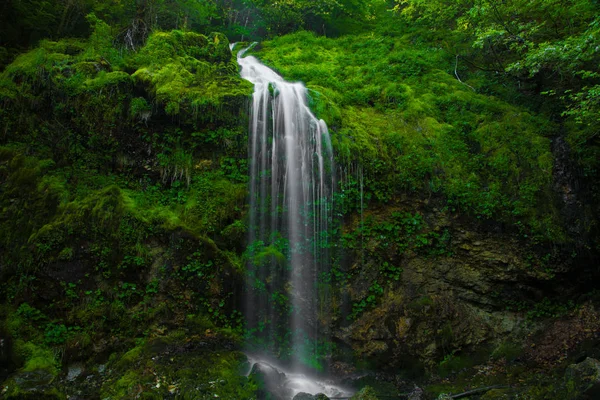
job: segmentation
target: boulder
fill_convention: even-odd
[[[249,377],[257,382],[259,389],[258,398],[270,398],[276,400],[288,400],[291,396],[288,392],[289,390],[285,387],[286,375],[267,363],[261,362],[253,364]]]
[[[6,381],[3,383],[4,387],[0,397],[4,399],[18,399],[23,400],[27,399],[44,400],[62,400],[65,396],[57,390],[52,384],[56,376],[43,369],[30,371],[21,371],[14,374]]]
[[[329,397],[322,393],[319,393],[315,395],[303,392],[301,392],[295,395],[293,399],[294,400],[329,400]]]
[[[315,396],[308,393],[300,392],[294,396],[293,400],[315,400]]]
[[[600,394],[600,361],[589,357],[577,364],[573,364],[566,368],[565,378],[567,382],[567,385],[574,385],[574,388],[578,394],[585,396],[582,398],[599,398]]]

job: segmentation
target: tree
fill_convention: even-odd
[[[555,118],[571,125],[569,139],[574,149],[580,156],[585,167],[591,170],[597,168],[600,143],[600,51],[600,4],[593,0],[503,0],[396,0],[395,10],[400,17],[431,29],[450,31],[456,36],[450,50],[476,68],[512,77],[525,84],[531,95],[552,96],[552,102],[559,106],[554,108]]]

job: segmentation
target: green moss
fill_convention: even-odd
[[[457,80],[454,74],[454,60],[438,49],[412,43],[409,37],[395,37],[364,34],[331,39],[301,32],[266,42],[257,50],[259,58],[280,71],[286,79],[304,81],[308,87],[311,107],[332,127],[332,142],[339,165],[360,165],[364,174],[363,198],[367,207],[371,201],[388,202],[405,192],[424,192],[444,196],[449,210],[468,213],[477,218],[500,220],[535,235],[536,240],[567,241],[558,210],[553,200],[552,181],[553,158],[548,137],[556,128],[550,121],[490,96],[479,94]],[[343,193],[345,202],[354,202],[353,193]]]
[[[9,379],[9,380],[5,382],[7,390],[2,399],[11,400],[67,400],[67,396],[56,388],[50,387],[50,388],[42,386],[41,388],[36,386],[23,388],[15,381]]]
[[[439,375],[443,377],[447,377],[453,374],[459,373],[465,369],[474,366],[474,361],[469,356],[457,355],[453,354],[448,355],[439,363],[438,370]]]
[[[494,360],[499,360],[504,359],[508,362],[512,362],[523,354],[523,349],[521,345],[514,343],[508,342],[504,342],[497,346],[492,353],[490,358]]]
[[[280,265],[284,264],[286,260],[285,255],[281,253],[278,249],[273,246],[268,246],[264,248],[264,249],[254,256],[252,262],[256,265],[261,265],[264,263],[269,263],[273,260],[276,260]]]
[[[148,119],[150,113],[151,115],[152,108],[146,99],[141,97],[132,99],[130,107],[130,113],[131,117],[143,119]]]
[[[182,331],[176,331],[138,346],[125,354],[114,364],[118,374],[109,378],[102,388],[101,392],[103,397],[109,396],[115,399],[129,398],[134,391],[143,398],[163,398],[171,394],[183,399],[192,398],[253,398],[257,386],[241,374],[246,360],[245,356],[236,352],[224,351],[214,352],[203,348],[206,344],[197,347],[197,342]],[[195,326],[199,318],[188,316],[191,324]]]
[[[251,85],[237,75],[237,66],[231,55],[226,38],[221,34],[212,34],[208,37],[191,32],[173,31],[171,32],[156,32],[151,35],[146,44],[132,60],[132,64],[137,66],[137,70],[132,76],[135,81],[148,87],[158,103],[162,104],[167,115],[186,115],[201,119],[222,120],[223,116],[218,115],[239,106],[251,93]]]
[[[108,388],[104,389],[101,393],[102,399],[107,397],[117,399],[125,399],[130,398],[136,394],[136,390],[142,381],[143,381],[138,373],[134,371],[128,371]]]
[[[126,86],[131,84],[131,79],[130,75],[126,73],[121,71],[107,72],[102,71],[97,75],[94,78],[85,80],[82,87],[84,90],[93,91],[97,91],[103,88],[109,88],[112,86],[124,85]]]
[[[176,329],[164,337],[164,346],[180,346],[198,332],[229,341],[237,340],[242,317],[233,307],[232,294],[241,282],[242,265],[239,254],[221,248],[239,251],[244,237],[245,200],[247,193],[245,104],[252,86],[241,79],[224,35],[203,36],[187,32],[156,33],[138,53],[118,52],[113,45],[114,31],[100,20],[89,17],[95,31],[88,41],[41,42],[40,47],[23,55],[0,74],[0,113],[6,146],[0,146],[0,209],[7,218],[0,219],[0,245],[4,250],[0,299],[22,306],[7,313],[6,325],[17,341],[23,372],[50,370],[54,377],[60,367],[53,356],[54,350],[40,343],[57,345],[57,349],[84,358],[94,353],[94,342],[129,343],[131,337],[151,337],[165,334],[165,324],[185,326],[186,330]],[[146,355],[155,350],[141,343],[125,354],[117,354],[110,363],[115,372],[101,392],[112,398],[131,398],[142,385],[141,398],[164,398],[169,395],[166,383],[158,389],[152,361]],[[226,398],[251,398],[252,384],[238,375],[239,357],[212,355],[196,354],[186,366],[187,393],[193,393],[198,376],[194,365],[200,365],[201,378],[229,382],[216,390]],[[159,380],[173,370],[165,357]],[[197,265],[203,266],[204,278],[198,278]],[[178,387],[178,376],[169,382]]]
[[[194,332],[200,332],[200,333],[204,332],[208,329],[216,329],[213,323],[206,315],[200,314],[187,314],[185,321],[185,326],[189,329]]]
[[[32,372],[38,370],[43,370],[54,376],[58,376],[60,364],[56,358],[53,351],[45,347],[40,346],[31,342],[25,342],[17,340],[15,344],[15,351],[19,357],[20,357],[25,361],[21,371],[28,372]]]
[[[140,358],[143,353],[145,343],[141,343],[125,353],[116,364],[116,368],[122,369],[126,369],[135,363],[139,361]]]
[[[378,399],[376,395],[376,393],[374,389],[368,386],[367,386],[352,396],[351,400],[376,400]]]

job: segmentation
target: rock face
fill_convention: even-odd
[[[335,330],[337,338],[351,346],[359,354],[386,365],[392,363],[400,367],[412,367],[411,364],[421,363],[426,367],[435,365],[454,350],[467,351],[483,345],[509,339],[519,343],[528,333],[523,322],[526,316],[523,310],[540,301],[552,291],[550,283],[558,274],[568,271],[571,266],[557,258],[552,264],[533,248],[526,246],[521,238],[505,233],[499,228],[479,226],[452,216],[428,204],[412,205],[403,202],[398,206],[406,210],[405,215],[419,217],[418,230],[403,238],[385,237],[385,233],[359,239],[365,246],[350,259],[349,273],[360,278],[354,278],[340,298],[350,298],[349,309],[363,308],[349,317],[352,323]],[[377,223],[368,228],[375,231],[386,224],[402,234],[401,219],[395,226],[388,210],[382,210],[373,217]],[[360,227],[357,222],[350,222],[346,228],[349,232]],[[423,238],[424,246],[412,244],[419,237]],[[402,271],[395,278],[390,271]],[[379,292],[373,292],[374,285],[379,285]],[[446,237],[442,247],[442,237]]]
[[[568,386],[570,383],[574,384],[575,391],[584,399],[597,399],[600,395],[600,361],[588,357],[582,362],[577,364],[573,364],[568,367],[565,374],[565,378]]]

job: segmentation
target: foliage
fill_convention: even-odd
[[[28,372],[39,370],[41,369],[46,371],[55,376],[59,373],[59,363],[51,349],[37,345],[31,342],[18,342],[16,345],[16,352],[25,360],[23,368],[23,371]]]
[[[593,181],[597,174],[598,90],[597,7],[592,1],[450,1],[398,0],[395,15],[382,9],[393,2],[344,0],[308,1],[222,0],[66,1],[10,0],[0,5],[0,154],[0,299],[6,311],[5,328],[15,340],[15,351],[22,371],[47,370],[54,376],[62,368],[58,358],[94,359],[98,352],[114,351],[101,397],[185,398],[191,391],[205,397],[252,398],[257,386],[238,372],[244,357],[228,351],[244,333],[239,294],[247,267],[251,289],[265,294],[283,322],[291,312],[288,287],[273,290],[277,274],[286,275],[291,245],[279,236],[270,246],[255,241],[242,256],[247,233],[247,103],[252,86],[240,78],[227,39],[274,38],[256,47],[259,57],[287,77],[308,83],[310,107],[330,125],[338,166],[335,211],[346,226],[322,233],[341,239],[339,248],[331,249],[335,267],[319,276],[318,295],[338,313],[347,305],[351,320],[374,308],[402,282],[402,258],[415,255],[432,264],[455,253],[450,225],[434,226],[418,205],[407,211],[405,197],[435,200],[442,214],[463,213],[482,221],[510,225],[519,236],[562,245],[567,239],[553,192],[552,175],[556,168],[549,139],[564,132],[583,174]],[[564,317],[575,305],[546,299],[536,304],[506,303],[532,319]],[[317,351],[302,361],[318,370],[334,348],[331,342],[308,343]],[[438,363],[441,375],[463,370],[466,358],[451,351]],[[289,327],[277,326],[274,340],[283,345],[282,358],[291,354]],[[445,353],[454,333],[449,323],[434,333]],[[520,349],[503,344],[494,351],[493,359],[513,359]],[[254,276],[252,266],[270,264],[273,276]],[[426,296],[409,304],[419,310],[431,309],[432,299]],[[351,304],[338,304],[341,289],[352,286]],[[328,310],[320,310],[319,322],[330,324]],[[533,387],[530,391],[550,395],[551,389]],[[255,330],[267,330],[266,317]]]
[[[525,1],[513,0],[500,3],[492,1],[461,1],[450,4],[444,1],[397,0],[396,11],[406,19],[440,31],[451,31],[459,39],[446,45],[457,59],[462,55],[473,68],[506,75],[511,83],[517,80],[529,106],[548,113],[568,126],[566,136],[587,176],[591,177],[596,172],[599,146],[597,132],[600,126],[597,116],[600,111],[599,93],[597,87],[600,82],[597,67],[600,58],[596,44],[600,35],[597,3],[589,0],[570,0],[563,2],[548,0]],[[535,96],[554,96],[551,101]]]
[[[232,341],[241,333],[242,319],[234,294],[242,283],[239,254],[246,233],[244,224],[246,188],[245,154],[247,121],[242,111],[251,86],[240,78],[225,37],[219,34],[205,36],[182,31],[154,33],[145,46],[122,49],[118,29],[97,17],[102,13],[87,17],[93,31],[89,39],[66,39],[41,42],[39,47],[21,55],[0,74],[0,118],[3,128],[0,144],[0,251],[2,255],[0,298],[7,311],[6,323],[24,368],[61,368],[53,354],[67,354],[62,361],[69,362],[70,353],[85,358],[95,355],[94,343],[129,342],[136,338],[162,334],[167,326],[182,326],[183,316],[193,314],[210,322],[211,334]],[[114,381],[117,393],[128,393],[132,379],[142,378],[135,372]],[[145,69],[158,80],[136,81],[136,71]],[[187,96],[181,96],[173,87],[184,83]],[[169,77],[168,70],[178,67],[180,75]],[[190,82],[178,78],[191,73]]]
[[[329,39],[301,31],[266,43],[259,50],[259,57],[283,72],[286,78],[301,80],[320,94],[313,102],[316,110],[340,109],[323,115],[333,119],[328,122],[334,132],[332,138],[338,163],[341,167],[341,203],[345,210],[356,208],[362,198],[366,208],[371,201],[388,202],[406,190],[445,195],[449,210],[468,212],[480,219],[494,218],[517,224],[523,222],[542,239],[565,240],[552,200],[551,177],[553,161],[546,132],[554,128],[551,123],[522,109],[511,106],[495,98],[475,93],[450,74],[453,67],[452,59],[436,48],[412,45],[410,36],[396,38],[371,34],[348,36],[337,39]]]

